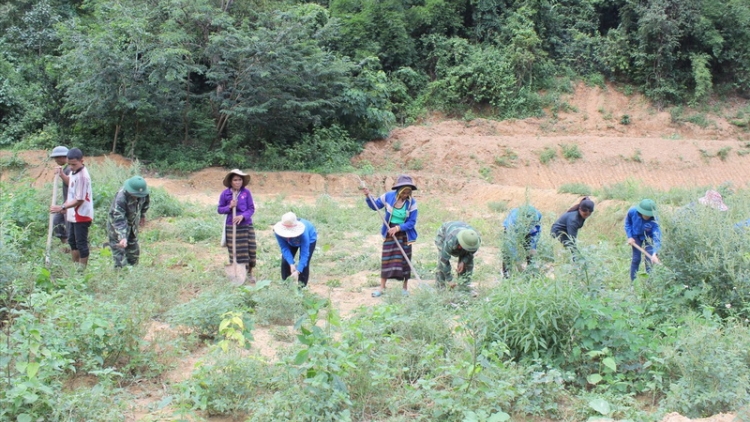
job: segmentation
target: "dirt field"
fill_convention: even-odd
[[[487,209],[487,202],[506,201],[511,208],[528,200],[541,210],[560,212],[574,200],[574,195],[556,193],[561,185],[580,182],[593,188],[633,179],[661,189],[731,183],[736,187],[745,187],[750,177],[750,140],[750,133],[730,124],[725,117],[707,114],[705,128],[689,123],[675,123],[669,112],[653,109],[640,95],[626,96],[611,88],[603,89],[579,85],[573,94],[565,99],[567,112],[560,112],[554,117],[498,122],[480,119],[469,121],[430,119],[413,126],[397,129],[386,139],[368,143],[363,152],[352,161],[359,166],[371,165],[375,170],[372,175],[363,177],[374,192],[387,190],[400,172],[412,175],[419,187],[418,197],[451,195],[455,208],[467,212]],[[287,200],[312,202],[320,193],[342,198],[358,195],[359,180],[352,174],[323,175],[292,172],[266,173],[252,172],[250,187],[258,202],[283,194]],[[226,169],[208,168],[181,179],[149,177],[149,185],[163,187],[180,200],[215,205]],[[351,291],[347,286],[362,285],[367,274],[352,274],[340,288],[334,289],[331,298],[344,316],[360,305],[370,305],[380,302],[367,293]],[[52,163],[46,160],[46,151],[19,152],[19,158],[35,166],[32,172],[40,185],[51,179]],[[186,357],[175,370],[166,375],[166,380],[179,381],[188,376],[203,350]],[[162,396],[160,391],[142,391],[132,419],[137,420],[148,416],[147,406]],[[265,329],[253,333],[263,355],[272,359],[278,346]],[[576,146],[582,157],[572,162],[564,158],[561,145]],[[554,149],[558,157],[546,164],[540,163],[540,155],[545,148]],[[313,291],[328,297],[329,289],[322,282],[310,285]],[[733,415],[718,415],[700,421],[723,422],[733,420]],[[690,420],[676,414],[668,414],[663,422],[680,422]],[[109,156],[115,161],[128,163],[122,156]],[[734,110],[726,110],[724,116],[732,115]]]

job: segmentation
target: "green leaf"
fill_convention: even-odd
[[[19,414],[16,419],[17,422],[30,422],[33,420],[31,415],[30,415],[23,413],[24,414]]]
[[[301,350],[296,356],[294,362],[297,366],[303,363],[308,359],[309,351],[308,349],[304,349],[306,350]]]
[[[592,374],[587,377],[587,381],[591,384],[595,385],[602,381],[603,377],[599,374]]]
[[[598,398],[589,402],[589,406],[596,411],[605,416],[609,415],[611,412],[611,405],[605,399]]]
[[[491,415],[487,420],[487,422],[504,422],[510,420],[510,415],[504,412],[499,412]]]
[[[605,366],[615,372],[617,371],[617,367],[616,363],[614,359],[610,357],[608,357],[604,359],[603,358],[602,362]]]
[[[33,363],[29,363],[26,367],[26,373],[28,378],[33,378],[37,375],[38,371],[40,368],[40,364],[36,362],[31,362]]]

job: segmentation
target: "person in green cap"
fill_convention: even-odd
[[[125,181],[123,188],[118,191],[110,207],[107,228],[109,243],[116,268],[122,268],[125,264],[134,265],[138,264],[140,251],[138,241],[138,228],[145,224],[145,215],[149,208],[150,202],[149,190],[146,181],[140,176],[135,176]]]
[[[476,231],[466,223],[461,221],[446,222],[442,224],[437,233],[435,240],[435,244],[439,251],[438,262],[438,266],[436,274],[436,285],[439,287],[445,287],[446,283],[450,283],[453,279],[450,261],[451,257],[458,257],[457,273],[461,280],[462,289],[467,289],[470,282],[473,271],[473,267],[474,255],[480,247],[481,241],[480,237]]]
[[[627,244],[632,246],[632,257],[630,271],[630,279],[633,281],[640,266],[642,252],[634,246],[642,247],[646,243],[644,248],[652,258],[646,258],[646,271],[650,273],[651,263],[660,263],[657,254],[661,246],[661,233],[658,221],[655,216],[656,209],[656,205],[654,201],[650,199],[643,199],[639,204],[629,209],[625,219],[624,226],[627,237]]]

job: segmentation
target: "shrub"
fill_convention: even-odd
[[[565,159],[572,162],[577,160],[583,158],[583,155],[576,144],[561,144],[560,146],[562,150],[562,154]]]
[[[243,299],[236,290],[226,286],[215,289],[206,290],[193,300],[179,305],[171,309],[166,315],[167,320],[172,324],[184,326],[194,329],[195,334],[202,337],[212,338],[217,334],[218,328],[224,314],[231,311],[241,310],[243,307],[242,303]]]
[[[541,163],[546,165],[547,164],[552,161],[556,159],[557,155],[557,151],[552,147],[548,146],[546,147],[545,147],[543,151],[539,152],[539,158]]]
[[[494,158],[494,163],[499,166],[509,168],[515,167],[518,156],[512,149],[506,147],[503,154]]]

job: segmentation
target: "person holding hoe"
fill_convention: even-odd
[[[64,146],[57,146],[52,151],[50,155],[57,165],[55,169],[55,173],[62,181],[62,196],[64,202],[67,199],[69,183],[69,177],[72,170],[67,164],[67,158],[68,148]],[[55,213],[53,216],[53,232],[54,236],[60,239],[61,243],[67,246],[68,240],[69,225],[66,221],[64,213]],[[67,249],[64,250],[68,253]]]
[[[145,215],[150,205],[150,196],[146,181],[140,176],[135,176],[126,180],[122,188],[117,193],[110,207],[107,224],[107,231],[115,268],[121,268],[125,265],[138,265],[140,251],[138,240],[138,229],[145,224]]]
[[[642,252],[646,252],[646,261],[645,265],[647,273],[650,272],[652,263],[658,264],[660,262],[656,254],[660,248],[661,244],[661,233],[658,221],[655,216],[656,209],[656,205],[654,201],[650,199],[643,199],[639,204],[629,209],[624,222],[624,227],[627,237],[627,244],[631,246],[632,250],[632,257],[630,269],[630,277],[631,281],[635,280],[641,261]]]
[[[411,276],[412,243],[416,241],[418,235],[415,228],[418,215],[417,202],[412,195],[417,188],[411,177],[407,175],[400,175],[390,191],[385,193],[376,199],[370,196],[369,188],[362,187],[367,205],[373,210],[385,209],[384,223],[381,228],[381,234],[384,239],[381,258],[381,270],[380,289],[372,293],[372,297],[379,297],[385,293],[387,279],[403,280],[402,293],[408,296],[408,281]]]
[[[226,214],[225,226],[226,242],[231,262],[235,264],[245,264],[248,278],[252,284],[255,280],[251,273],[256,265],[256,241],[252,218],[255,210],[254,202],[250,190],[246,188],[250,180],[250,175],[243,172],[238,169],[232,169],[223,180],[223,185],[227,188],[221,193],[217,210],[219,214]],[[236,242],[236,262],[233,256],[233,241]],[[236,240],[233,236],[233,231],[236,231]]]
[[[481,239],[477,232],[470,226],[467,223],[460,221],[447,222],[442,224],[437,233],[435,240],[435,244],[438,250],[438,265],[436,275],[436,284],[438,288],[443,288],[453,280],[452,269],[450,261],[451,257],[458,257],[458,262],[456,271],[461,281],[460,286],[462,290],[469,290],[469,286],[473,272],[474,256],[481,244]]]
[[[281,251],[281,276],[284,281],[291,276],[298,281],[301,287],[306,287],[309,280],[310,265],[315,248],[317,239],[317,232],[314,226],[310,221],[299,218],[292,212],[284,213],[279,222],[275,224],[273,228],[277,242]],[[295,255],[299,249],[299,261],[295,264]]]
[[[69,179],[69,187],[65,202],[60,206],[54,205],[49,208],[51,213],[65,213],[66,219],[70,224],[70,231],[68,235],[68,243],[71,249],[71,255],[74,263],[78,264],[82,270],[86,267],[89,255],[89,229],[93,221],[94,213],[92,184],[90,176],[84,164],[84,157],[82,151],[77,148],[72,148],[67,153],[67,161],[71,171]]]
[[[504,229],[504,238],[502,252],[502,270],[504,278],[509,278],[512,265],[520,262],[525,261],[526,265],[530,265],[532,257],[536,254],[537,246],[541,231],[541,224],[542,214],[537,209],[530,205],[526,205],[521,207],[512,209],[506,218],[503,223]]]

